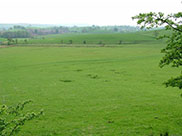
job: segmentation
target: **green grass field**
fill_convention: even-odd
[[[176,76],[180,71],[176,69],[168,67],[161,69],[157,66],[162,55],[159,50],[164,47],[164,44],[151,44],[128,44],[121,47],[111,48],[86,48],[82,47],[78,48],[40,47],[20,47],[0,48],[0,104],[14,105],[19,102],[30,99],[35,101],[25,109],[31,111],[37,111],[44,109],[45,115],[39,119],[27,123],[23,128],[20,135],[25,136],[88,136],[148,136],[152,134],[157,136],[164,131],[169,131],[170,134],[175,136],[182,135],[182,99],[180,96],[180,90],[173,88],[166,88],[161,84],[172,76]]]
[[[27,39],[27,42],[24,41],[24,39],[19,39],[19,44],[69,44],[71,39],[72,43],[73,44],[83,44],[84,40],[86,42],[85,46],[88,44],[119,44],[120,42],[123,43],[133,44],[140,43],[149,43],[147,42],[153,43],[157,43],[160,41],[156,41],[155,39],[154,31],[148,31],[144,32],[126,33],[115,33],[97,34],[61,34],[53,35],[37,36],[33,38]]]

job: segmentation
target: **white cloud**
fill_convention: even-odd
[[[137,1],[131,0],[0,0],[0,23],[31,23],[54,24],[85,24],[108,25],[133,25],[136,23],[131,20],[131,17],[141,12],[147,12],[154,11],[156,12],[161,11],[167,13],[177,12],[181,10],[182,5],[180,0],[171,1],[161,0],[135,0]]]

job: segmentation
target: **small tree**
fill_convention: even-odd
[[[122,40],[121,41],[120,39],[119,44],[122,44]]]
[[[9,38],[7,39],[8,43],[6,44],[11,45],[12,41],[12,38]]]
[[[99,41],[98,45],[99,43],[101,46],[102,42],[103,41]]]
[[[27,43],[28,43],[27,39],[25,39],[24,42]]]
[[[69,44],[72,44],[74,42],[71,40],[69,40]]]
[[[16,38],[15,43],[18,44],[18,39],[17,40]]]
[[[23,126],[27,120],[28,121],[33,120],[33,119],[38,117],[44,113],[42,111],[38,113],[37,114],[33,112],[27,113],[23,113],[24,107],[29,103],[33,101],[29,100],[22,103],[17,104],[15,107],[9,107],[5,105],[0,106],[0,136],[14,136],[18,133],[20,132],[21,126]]]
[[[167,38],[167,45],[161,52],[165,54],[163,58],[161,59],[160,64],[159,64],[161,68],[165,66],[166,65],[170,65],[173,67],[182,67],[182,12],[180,12],[173,14],[163,15],[165,14],[160,12],[158,13],[151,12],[149,13],[141,13],[138,15],[131,18],[136,19],[137,19],[137,24],[138,24],[142,27],[140,28],[145,28],[150,29],[156,27],[163,26],[165,29],[170,31],[170,34],[168,35],[163,35],[158,38]],[[182,89],[182,75],[181,73],[178,77],[169,79],[165,84],[168,88],[168,86],[177,87],[180,89]]]
[[[118,28],[116,26],[114,29],[114,32],[118,32]]]

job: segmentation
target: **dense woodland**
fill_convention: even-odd
[[[30,38],[39,35],[57,34],[70,33],[122,33],[139,31],[139,29],[138,27],[128,26],[94,26],[96,25],[80,27],[76,26],[69,27],[63,26],[58,26],[40,25],[9,25],[3,24],[5,25],[0,24],[0,37],[3,38]]]

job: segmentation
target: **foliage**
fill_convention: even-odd
[[[13,136],[19,132],[22,125],[23,126],[27,120],[28,121],[29,121],[33,119],[38,117],[44,113],[42,111],[36,114],[37,113],[32,112],[27,113],[23,113],[23,112],[25,105],[26,105],[32,101],[30,99],[29,101],[25,101],[16,105],[15,107],[9,107],[5,105],[2,105],[0,108],[0,136]]]
[[[71,40],[69,40],[69,44],[72,44],[74,42]]]
[[[122,44],[122,40],[119,40],[119,44]]]
[[[40,26],[31,26],[17,25],[15,24],[14,26],[8,25],[6,28],[6,25],[3,25],[3,27],[0,23],[0,37],[5,38],[30,38],[34,36],[41,35],[55,34],[72,33],[117,33],[134,32],[139,31],[139,29],[138,27],[126,26],[101,26],[103,27],[97,26],[91,26],[79,27],[75,26],[71,27],[61,26],[51,26],[47,27],[42,25],[42,27]]]
[[[155,27],[164,26],[165,30],[169,30],[170,31],[170,35],[163,35],[158,38],[160,39],[167,38],[167,45],[161,52],[165,54],[161,61],[160,62],[160,67],[162,67],[166,65],[170,65],[173,67],[181,67],[182,65],[182,12],[180,12],[173,14],[169,14],[165,16],[164,13],[158,12],[160,13],[149,12],[151,13],[143,13],[133,17],[133,19],[137,19],[137,24],[138,24],[142,27],[140,28],[145,28],[150,29]],[[181,75],[175,78],[172,78],[166,82],[165,83],[167,87],[170,86],[175,87],[182,88],[182,73]]]
[[[20,30],[22,31],[7,31],[0,33],[0,37],[5,38],[28,38],[32,37],[31,33],[27,32],[29,31],[22,30],[24,31]]]

